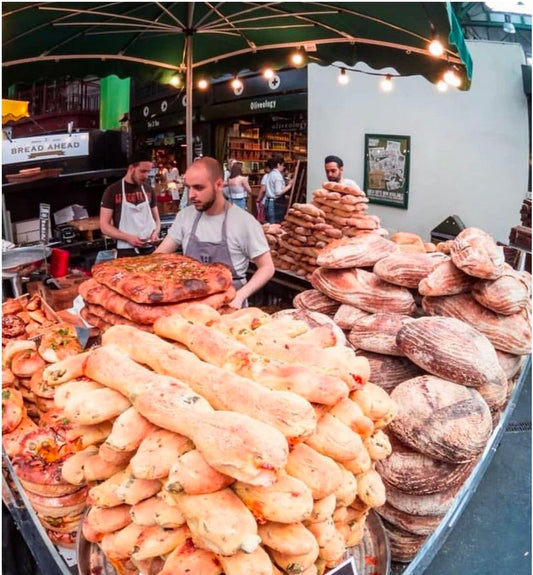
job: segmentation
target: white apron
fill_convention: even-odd
[[[136,205],[127,201],[125,190],[124,179],[122,179],[122,194],[121,213],[119,223],[119,229],[124,232],[135,235],[143,239],[148,240],[156,227],[156,224],[150,207],[148,198],[143,186],[140,187],[146,201]],[[117,249],[131,249],[135,247],[123,240],[117,240]]]

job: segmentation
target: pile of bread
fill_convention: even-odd
[[[439,247],[443,251],[427,252],[417,241],[399,245],[375,234],[343,239],[331,243],[316,257],[320,266],[312,275],[313,288],[296,296],[294,304],[298,307],[326,313],[344,330],[351,345],[370,362],[370,380],[389,392],[399,407],[399,413],[389,426],[393,448],[392,456],[376,465],[387,487],[387,503],[378,509],[390,537],[393,560],[410,561],[443,517],[485,446],[511,392],[514,380],[531,347],[530,307],[531,279],[529,273],[515,271],[505,264],[502,250],[487,233],[475,228],[467,228],[453,240]]]
[[[51,539],[57,543],[73,545],[78,525],[86,505],[87,489],[80,489],[62,480],[60,470],[63,461],[78,448],[76,444],[67,441],[65,435],[67,431],[62,415],[58,415],[54,400],[55,390],[45,380],[43,374],[47,366],[80,353],[81,349],[74,327],[70,324],[46,318],[39,295],[6,300],[3,304],[4,317],[32,318],[26,324],[30,329],[11,338],[3,337],[2,362],[2,442],[4,450],[11,459],[16,472],[37,515]],[[31,335],[35,339],[24,339]]]
[[[23,296],[15,298],[8,298],[2,305],[2,344],[3,348],[11,339],[26,339],[30,337],[38,336],[54,323],[58,319],[51,315],[51,310],[46,307],[41,297],[37,293],[30,298],[29,294],[24,294]]]
[[[312,203],[296,203],[291,206],[281,224],[264,224],[263,228],[269,244],[275,265],[279,269],[291,271],[310,280],[313,273],[320,265],[317,261],[318,255],[323,248],[339,239],[372,235],[380,237],[388,236],[388,231],[382,227],[378,216],[368,214],[368,200],[363,190],[333,182],[325,182],[320,189],[314,190]],[[391,241],[407,246],[405,250],[437,251],[436,245],[429,243],[424,243],[416,234],[402,233],[391,234]]]
[[[177,312],[192,301],[205,303],[216,309],[222,308],[234,298],[236,292],[231,283],[231,273],[228,268],[219,264],[203,264],[179,254],[154,254],[150,255],[108,261],[92,266],[92,278],[79,285],[79,294],[83,297],[84,305],[80,312],[83,319],[91,325],[103,330],[112,325],[128,325],[151,332],[154,321],[159,317]],[[200,281],[203,271],[212,276],[210,281]],[[180,287],[173,290],[173,286]],[[214,278],[217,273],[220,277]]]
[[[390,444],[383,430],[397,412],[396,403],[380,388],[368,382],[369,362],[357,356],[327,324],[314,327],[285,313],[276,318],[254,307],[223,315],[207,305],[191,304],[180,313],[160,318],[153,325],[157,335],[125,325],[111,327],[102,334],[102,346],[44,368],[44,380],[55,389],[56,402],[69,426],[69,439],[77,435],[80,449],[62,461],[60,484],[70,483],[75,492],[87,488],[90,507],[82,525],[85,538],[98,543],[111,562],[123,572],[169,573],[184,572],[222,574],[323,573],[343,560],[346,548],[360,543],[367,513],[385,502],[385,489],[374,465],[390,455]]]

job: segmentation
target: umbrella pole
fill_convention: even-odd
[[[193,124],[192,120],[193,102],[193,37],[190,33],[186,38],[187,43],[186,52],[186,133],[186,158],[187,166],[191,166],[193,159]]]

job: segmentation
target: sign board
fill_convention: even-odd
[[[406,209],[408,209],[410,149],[410,136],[405,136],[374,134],[365,134],[365,143],[364,189],[368,198],[371,203],[381,204]]]
[[[89,155],[89,134],[87,133],[81,133],[45,135],[37,135],[32,137],[20,138],[10,141],[6,139],[2,143],[2,158],[3,164],[9,164],[42,160],[59,159]]]
[[[292,111],[303,111],[307,109],[307,93],[297,93],[295,94],[282,94],[265,97],[261,97],[249,99],[238,99],[234,101],[208,106],[202,109],[201,120],[211,120],[227,118],[237,118],[248,115],[265,114],[273,115],[279,112]]]
[[[355,563],[354,556],[349,558],[328,572],[328,575],[359,575]]]
[[[39,231],[40,241],[47,245],[49,238],[49,231],[50,209],[51,208],[50,204],[40,203],[39,206],[40,222]]]

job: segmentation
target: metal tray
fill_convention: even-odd
[[[365,522],[363,539],[360,544],[347,550],[346,555],[346,559],[350,556],[354,557],[358,575],[387,575],[390,573],[391,557],[388,538],[385,531],[379,515],[375,511],[370,510]]]
[[[389,575],[390,567],[390,551],[387,537],[380,518],[374,511],[370,511],[365,524],[363,539],[359,545],[348,549],[345,556],[347,558],[353,555],[358,575]],[[116,571],[97,544],[88,542],[83,535],[80,521],[80,527],[78,531],[77,542],[78,571],[79,575],[116,575]]]
[[[51,248],[44,246],[30,246],[15,248],[2,252],[2,267],[3,271],[14,272],[31,264],[38,265],[51,254]]]

